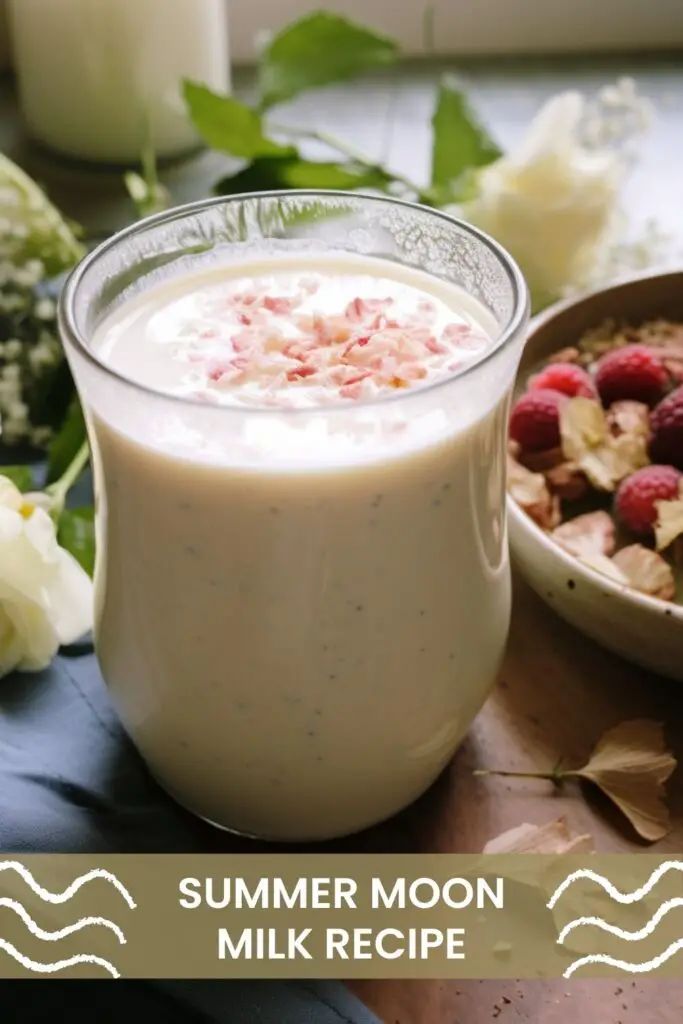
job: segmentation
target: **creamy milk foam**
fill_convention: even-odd
[[[144,417],[115,390],[90,413],[100,501],[96,640],[104,673],[128,728],[156,776],[183,804],[216,823],[248,833],[283,839],[323,838],[357,830],[399,810],[427,787],[448,760],[494,680],[507,629],[510,595],[503,515],[504,397],[482,402],[464,382],[434,387],[485,355],[496,327],[483,307],[456,288],[390,262],[349,256],[325,256],[209,268],[161,283],[123,303],[101,324],[92,343],[96,355],[119,374],[177,398],[149,397]]]

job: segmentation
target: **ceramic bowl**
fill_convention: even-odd
[[[644,595],[613,581],[579,562],[560,547],[518,507],[512,499],[508,498],[510,544],[513,562],[535,591],[559,614],[577,628],[609,649],[641,666],[683,683],[683,606]],[[610,318],[635,324],[659,317],[683,320],[683,270],[643,275],[590,294],[554,305],[533,320],[518,374],[518,390],[522,391],[531,370],[548,355],[575,342],[584,331]]]

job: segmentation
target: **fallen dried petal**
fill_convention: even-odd
[[[677,761],[666,747],[661,723],[643,719],[624,722],[607,731],[598,742],[588,762],[583,768],[571,773],[596,784],[623,812],[641,837],[654,842],[667,834],[670,828],[668,809],[664,801],[664,784],[676,768]]]
[[[553,538],[570,554],[580,557],[595,555],[610,555],[614,549],[615,526],[611,516],[603,510],[599,510],[577,516],[556,527],[552,532]]]
[[[526,823],[514,827],[488,841],[483,849],[483,853],[492,854],[525,853],[552,854],[564,854],[586,852],[592,852],[594,848],[592,837],[587,834],[572,837],[564,817],[540,826]]]
[[[675,594],[675,583],[672,569],[666,560],[656,552],[639,544],[634,544],[620,550],[614,557],[614,562],[627,578],[630,585],[635,589],[646,594],[666,600],[672,600]]]

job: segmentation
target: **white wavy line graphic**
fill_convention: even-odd
[[[107,959],[91,954],[77,954],[67,959],[47,963],[43,963],[32,960],[20,952],[7,940],[0,938],[0,947],[29,971],[42,974],[52,974],[82,963],[92,964],[103,967],[113,978],[117,979],[121,976],[116,969]]]
[[[36,923],[27,910],[22,904],[8,897],[1,897],[0,902],[0,908],[5,907],[14,911],[22,920],[30,932],[39,939],[47,941],[57,941],[90,926],[101,926],[109,929],[114,932],[121,944],[126,944],[126,939],[124,934],[118,926],[107,918],[99,917],[83,917],[73,924],[52,932],[44,930]]]
[[[562,894],[576,881],[584,878],[593,881],[604,889],[610,897],[620,904],[629,904],[637,902],[647,895],[662,877],[671,870],[683,872],[683,861],[666,861],[654,869],[649,879],[641,887],[629,892],[622,892],[615,887],[609,879],[590,869],[580,869],[567,876],[557,888],[547,904],[548,909],[553,909]]]
[[[671,943],[664,952],[648,961],[641,963],[632,963],[615,958],[605,954],[591,954],[576,960],[564,971],[563,978],[568,979],[577,970],[581,967],[589,964],[600,963],[634,974],[647,973],[658,968],[667,961],[677,952],[683,948],[683,938]]]
[[[562,930],[557,940],[558,944],[563,944],[567,936],[578,927],[587,926],[594,926],[605,932],[609,933],[629,942],[638,941],[652,934],[662,918],[672,910],[683,905],[683,898],[675,897],[661,904],[647,924],[637,931],[627,931],[616,925],[610,924],[600,917],[580,917],[568,923]]]
[[[60,904],[66,902],[87,883],[95,879],[100,878],[109,882],[117,889],[128,905],[130,909],[136,909],[137,905],[128,890],[114,874],[104,869],[96,868],[78,877],[62,892],[54,893],[40,885],[29,870],[21,862],[13,860],[0,861],[0,871],[13,870],[19,874],[36,895],[46,902],[53,904]]]

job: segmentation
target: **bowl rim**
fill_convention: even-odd
[[[659,618],[663,616],[674,621],[679,621],[683,626],[683,605],[675,602],[670,602],[638,591],[614,580],[582,562],[567,552],[532,520],[508,493],[507,497],[508,515],[539,544],[570,572],[588,579],[593,586],[604,590],[631,605]]]
[[[526,514],[508,492],[506,498],[509,516],[520,529],[527,531],[529,537],[542,547],[563,566],[588,580],[594,587],[604,590],[634,608],[659,618],[664,617],[683,625],[683,604],[667,601],[638,591],[616,581],[585,564],[565,550],[545,531]],[[646,280],[679,275],[683,278],[683,265],[666,268],[652,269],[618,278],[603,287],[594,289],[557,301],[531,318],[527,332],[525,346],[540,327],[544,326],[567,309],[580,305],[598,295]]]

